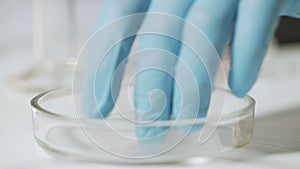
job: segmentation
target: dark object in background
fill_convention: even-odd
[[[275,35],[280,45],[281,44],[289,43],[293,43],[297,42],[300,43],[300,19],[298,19],[287,17],[282,17],[280,21],[280,23]]]

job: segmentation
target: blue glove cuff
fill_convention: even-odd
[[[291,0],[289,4],[286,5],[282,12],[282,15],[290,16],[291,17],[300,18],[300,0]]]

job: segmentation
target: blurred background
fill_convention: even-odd
[[[9,56],[22,50],[23,55],[19,56],[20,62],[24,62],[26,67],[26,63],[30,63],[33,59],[33,54],[32,31],[32,0],[23,0],[25,1],[20,0],[16,1],[2,0],[0,2],[0,15],[1,25],[0,40],[1,62],[5,61],[2,59],[9,59]],[[3,73],[3,71],[0,72]]]
[[[55,68],[47,63],[41,62],[36,56],[42,51],[33,50],[35,45],[39,46],[39,43],[34,43],[34,39],[33,32],[38,33],[39,30],[34,29],[33,4],[33,0],[0,0],[0,105],[1,109],[0,116],[0,168],[50,168],[56,166],[60,163],[60,167],[64,168],[70,165],[63,162],[57,162],[45,155],[35,143],[32,133],[31,118],[29,103],[30,99],[41,90],[45,89],[43,85],[49,84],[49,88],[53,87],[48,80],[54,77],[43,74],[38,76],[39,81],[43,81],[46,83],[38,84],[40,88],[36,87],[34,82],[26,83],[27,72],[39,65],[37,70],[52,72]],[[250,146],[251,150],[269,154],[274,159],[280,159],[292,165],[299,166],[300,149],[300,126],[298,125],[300,118],[300,20],[283,17],[273,42],[269,50],[261,72],[260,78],[253,88],[250,93],[257,101],[256,119],[254,138]],[[96,17],[97,0],[86,0],[88,1],[73,0],[86,10],[86,15]],[[78,40],[79,44],[73,44],[76,49],[89,35],[81,35],[77,36],[82,40]],[[68,57],[62,61],[66,66],[68,61],[72,63],[72,57]],[[94,18],[90,18],[86,24],[91,24]],[[72,37],[66,37],[66,41],[73,41]],[[93,6],[95,10],[90,10],[88,6]],[[57,19],[61,19],[62,15],[57,15]],[[73,19],[66,16],[66,20]],[[56,77],[53,78],[57,81]]]

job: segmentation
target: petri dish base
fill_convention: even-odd
[[[222,89],[216,89],[212,97],[218,93],[226,93],[227,95],[224,106],[224,113],[214,132],[206,142],[200,144],[198,140],[200,131],[192,132],[183,137],[181,132],[177,130],[178,126],[188,124],[193,121],[185,120],[179,120],[174,124],[174,120],[162,121],[150,125],[155,125],[168,126],[168,130],[162,142],[149,141],[143,142],[137,139],[132,139],[135,135],[135,125],[131,125],[119,116],[113,109],[112,115],[105,119],[93,119],[82,116],[75,112],[72,90],[67,88],[61,88],[42,93],[33,98],[31,102],[34,136],[37,142],[47,153],[56,158],[77,161],[82,161],[108,163],[160,163],[183,162],[193,158],[217,156],[217,154],[247,145],[251,141],[253,130],[254,109],[255,103],[254,99],[249,96],[242,98],[237,98],[227,91]],[[198,118],[195,123],[206,123],[205,118],[202,119]],[[125,135],[129,138],[120,140],[120,135]],[[111,127],[112,127],[118,132],[112,132]],[[163,149],[168,151],[159,151]],[[130,114],[135,114],[131,111]]]

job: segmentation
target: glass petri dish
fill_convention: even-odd
[[[136,126],[126,121],[113,110],[108,118],[104,119],[93,119],[82,116],[75,112],[72,90],[67,88],[59,88],[39,94],[32,99],[31,103],[33,122],[33,129],[35,140],[47,153],[56,158],[77,161],[84,161],[108,163],[155,163],[178,162],[183,162],[190,159],[201,157],[209,157],[218,155],[220,153],[240,147],[246,146],[251,140],[253,132],[253,126],[255,102],[253,98],[249,96],[242,98],[237,98],[228,91],[223,89],[215,89],[212,96],[216,101],[220,95],[226,94],[222,117],[216,128],[207,141],[203,143],[199,143],[199,137],[200,129],[192,132],[183,137],[177,129],[183,125],[189,125],[196,124],[203,125],[207,122],[205,118],[199,118],[195,120],[179,120],[174,124],[175,120],[159,121],[150,124],[156,127],[163,126],[169,128],[163,142],[142,142],[138,139],[131,139],[131,141],[124,141],[117,138],[124,133],[128,136],[135,136],[135,132]],[[175,143],[180,138],[184,138],[170,149],[159,154],[160,150]],[[146,158],[134,158],[137,157],[145,157],[148,153],[157,155]],[[128,156],[117,155],[114,151],[121,153],[126,152]],[[113,126],[117,132],[111,132],[111,126]],[[214,102],[211,107],[215,104],[219,102]],[[132,111],[128,113],[134,114]]]

